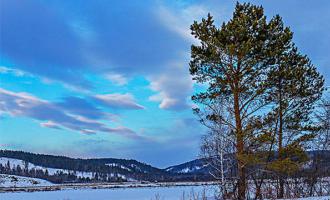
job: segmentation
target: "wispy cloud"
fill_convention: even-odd
[[[105,74],[106,79],[108,79],[110,81],[115,83],[116,85],[121,86],[126,85],[128,82],[127,78],[125,77],[121,74],[118,74],[110,73],[106,75]]]
[[[194,20],[200,19],[200,18],[205,16],[209,10],[202,5],[193,5],[183,8],[179,10],[172,10],[164,5],[160,5],[155,11],[155,14],[164,25],[168,27],[168,29],[173,31],[189,42],[197,43],[198,41],[191,35],[190,26]]]
[[[111,108],[130,109],[145,109],[144,106],[141,105],[137,103],[136,102],[132,94],[127,93],[125,94],[113,93],[115,94],[110,94],[96,95],[95,94],[94,99],[98,101],[104,105],[109,107]]]
[[[26,93],[17,93],[6,90],[0,88],[0,109],[3,113],[7,113],[15,117],[20,116],[29,117],[41,121],[41,126],[45,127],[58,129],[61,127],[80,132],[86,134],[93,134],[99,132],[114,133],[122,135],[126,137],[133,138],[139,138],[139,136],[133,131],[128,128],[124,127],[114,127],[116,128],[109,127],[104,123],[100,121],[95,120],[95,117],[89,113],[84,111],[91,110],[90,105],[81,103],[80,106],[80,110],[69,108],[68,104],[59,104],[40,99],[30,94]]]
[[[76,115],[82,116],[88,119],[111,119],[112,114],[104,112],[99,108],[97,107],[88,100],[84,98],[71,96],[63,97],[62,101],[55,103],[57,107],[61,108],[75,114]]]
[[[2,42],[0,49],[9,60],[13,60],[16,67],[46,79],[60,81],[67,85],[71,85],[75,88],[91,90],[95,87],[94,83],[86,78],[86,74],[90,73],[105,76],[114,83],[120,86],[127,84],[127,77],[131,77],[137,74],[151,79],[154,81],[168,73],[168,69],[172,67],[171,61],[185,63],[187,59],[183,58],[182,53],[189,52],[190,42],[182,39],[183,35],[189,37],[189,26],[187,22],[181,30],[181,23],[173,23],[183,20],[164,10],[162,14],[170,16],[172,21],[164,22],[155,11],[159,7],[156,1],[142,1],[138,3],[134,1],[113,1],[110,5],[97,1],[87,1],[77,6],[69,2],[65,3],[54,3],[50,6],[43,2],[35,1],[26,1],[22,3],[16,0],[5,0],[0,8],[3,17],[0,17]],[[179,104],[184,104],[185,98],[173,96],[172,88],[170,92],[162,89],[166,87],[157,87],[163,102],[170,102],[171,106],[159,106],[165,109],[170,108],[183,107]],[[187,79],[187,75],[181,75],[187,69],[174,72]],[[140,105],[131,105],[131,108],[142,109]],[[180,84],[181,80],[172,79],[171,82]],[[120,24],[112,19],[121,19]],[[187,91],[182,91],[183,87],[180,87],[181,91],[187,95]],[[33,23],[34,29],[29,28]],[[200,10],[196,7],[194,12]],[[51,28],[46,24],[52,24]],[[180,17],[185,15],[180,13]],[[93,33],[86,35],[83,33]]]
[[[84,58],[80,52],[81,44],[79,38],[76,37],[74,32],[62,15],[55,11],[51,6],[35,1],[29,1],[5,0],[1,2],[0,10],[1,14],[0,22],[1,24],[1,43],[0,48],[2,53],[21,69],[30,73],[51,78],[55,80],[62,80],[75,85],[79,85],[85,87],[91,87],[91,85],[79,75],[85,67]]]
[[[52,121],[45,121],[47,122],[42,122],[41,121],[40,126],[44,127],[57,129],[61,129],[60,125],[55,123]]]
[[[189,108],[188,97],[192,91],[193,82],[192,81],[188,71],[186,69],[182,63],[182,65],[178,64],[174,64],[171,68],[167,69],[162,75],[155,76],[151,76],[150,79],[151,83],[150,88],[159,93],[148,98],[152,101],[160,102],[159,108],[163,109],[176,110],[181,110]]]
[[[14,68],[12,68],[4,66],[0,66],[0,74],[12,74],[18,77],[25,76],[30,76],[32,75],[28,73],[18,69]]]

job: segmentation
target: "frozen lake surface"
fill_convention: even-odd
[[[30,193],[26,192],[8,193],[0,193],[0,199],[3,200],[68,200],[154,200],[156,195],[159,195],[160,200],[181,200],[184,192],[186,199],[192,192],[201,194],[202,194],[204,190],[208,197],[213,196],[215,190],[215,186],[176,186],[174,187],[160,187],[138,188],[128,188],[106,189],[91,189],[69,190],[52,191],[42,192],[34,192]]]

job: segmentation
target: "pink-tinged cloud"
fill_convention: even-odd
[[[95,99],[104,105],[110,107],[110,108],[129,109],[144,109],[144,106],[141,105],[137,103],[132,95],[128,93],[124,94],[114,93],[115,94],[111,94],[95,95],[94,97]]]
[[[29,117],[41,121],[40,125],[44,127],[57,129],[64,128],[75,131],[78,131],[85,134],[94,134],[98,132],[115,133],[126,137],[133,138],[138,138],[139,136],[133,131],[128,128],[124,127],[119,127],[115,128],[109,127],[94,117],[89,112],[85,112],[87,109],[92,110],[92,107],[85,106],[85,111],[83,105],[80,110],[70,108],[64,104],[54,103],[38,98],[30,94],[26,93],[17,93],[0,88],[0,112],[7,113],[15,117]],[[106,114],[101,116],[107,116]]]
[[[110,81],[114,83],[119,86],[122,86],[127,84],[128,82],[127,78],[125,77],[121,74],[118,74],[110,73],[106,75],[105,78]]]
[[[48,122],[42,122],[41,121],[40,126],[44,127],[57,129],[61,129],[60,125],[55,123],[51,121],[46,121]]]

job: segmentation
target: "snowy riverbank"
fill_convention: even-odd
[[[191,186],[202,186],[215,185],[215,182],[153,182],[155,183],[149,182],[138,182],[106,183],[80,183],[58,184],[53,184],[47,181],[40,179],[10,175],[0,174],[0,192],[26,192],[49,191],[64,190],[87,189],[112,189],[119,188],[123,189],[128,188],[139,188],[162,187],[168,187]]]

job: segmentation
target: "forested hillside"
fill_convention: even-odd
[[[164,169],[160,169],[147,164],[132,160],[110,158],[92,159],[79,159],[60,156],[37,154],[19,151],[0,150],[0,174],[9,174],[43,179],[48,180],[54,183],[81,182],[112,182],[135,181],[209,181],[214,179],[210,173],[212,169],[207,160],[203,159],[198,159],[178,165],[168,167]],[[310,176],[316,173],[322,173],[323,176],[330,176],[330,151],[314,151],[308,153],[310,160],[301,171],[297,173],[297,176]],[[235,176],[236,172],[225,169],[227,177]],[[235,161],[231,156],[227,156],[227,165]]]
[[[0,150],[0,157],[13,159],[0,163],[0,173],[9,173],[47,179],[53,182],[61,183],[64,182],[79,182],[102,181],[121,181],[144,180],[152,181],[157,180],[169,180],[171,176],[162,170],[143,163],[141,163],[135,160],[115,159],[111,158],[97,159],[77,159],[61,156],[46,155],[29,153],[28,152],[16,151]]]
[[[0,173],[18,175],[45,179],[55,183],[74,182],[111,182],[134,181],[184,181],[211,180],[211,177],[206,173],[202,176],[196,177],[196,174],[190,173],[183,174],[174,172],[169,172],[135,160],[118,159],[112,158],[88,159],[79,159],[60,156],[37,154],[20,151],[0,150]]]

